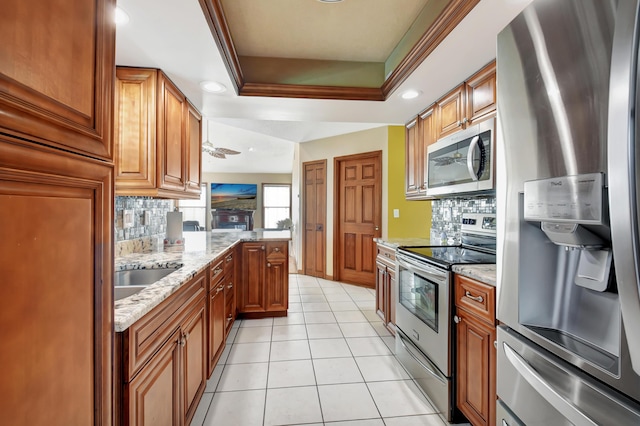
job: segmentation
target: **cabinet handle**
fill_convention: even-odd
[[[227,289],[232,289],[233,287],[233,283],[229,283],[227,286]]]
[[[271,267],[271,263],[267,263],[267,267]]]
[[[466,124],[468,122],[468,118],[465,117],[464,119],[463,117],[462,124]]]
[[[265,251],[263,250],[265,250],[265,246],[263,244],[261,247],[261,250]]]
[[[472,300],[476,301],[480,303],[483,303],[484,300],[482,296],[474,296],[468,291],[465,292],[465,297],[466,297]]]
[[[217,294],[224,290],[224,285],[223,285],[219,287],[218,286],[216,293]]]
[[[462,124],[462,122],[461,121],[457,121],[456,125],[459,126],[463,125]]]
[[[497,342],[495,339],[493,343],[494,344],[494,348],[497,349]]]
[[[454,321],[457,325],[458,324],[462,321],[462,318],[456,315],[454,317]]]
[[[232,256],[228,256],[226,259],[226,262],[230,262],[234,259],[233,258]]]
[[[230,313],[226,320],[228,322],[232,320],[233,319],[231,314]]]
[[[215,268],[214,271],[214,276],[215,276],[222,272],[222,268]]]
[[[277,247],[273,250],[276,252],[280,252],[280,248],[278,247]]]

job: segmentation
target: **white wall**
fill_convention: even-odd
[[[326,264],[326,274],[333,277],[333,247],[334,219],[333,215],[334,203],[334,158],[342,156],[382,150],[382,230],[387,229],[388,219],[387,213],[388,195],[388,183],[386,167],[388,163],[388,126],[377,128],[303,143],[299,145],[299,152],[294,153],[294,176],[296,176],[296,185],[292,185],[292,194],[293,200],[298,200],[297,209],[293,208],[293,214],[298,213],[297,218],[293,219],[295,229],[299,230],[302,222],[302,213],[299,198],[303,190],[301,175],[303,162],[327,159],[327,212],[326,235],[327,241]],[[302,269],[301,233],[297,231],[294,242],[294,250],[298,255],[298,268]]]
[[[283,183],[292,184],[292,174],[280,174],[258,173],[253,174],[243,173],[202,173],[202,181],[208,184],[213,183],[252,183],[258,185],[257,204],[258,209],[254,214],[254,227],[259,228],[263,227],[262,222],[262,184]],[[292,215],[295,215],[297,210],[292,209]],[[211,186],[207,185],[208,189]],[[209,215],[209,222],[211,218]]]

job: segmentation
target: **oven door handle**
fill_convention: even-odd
[[[396,258],[398,265],[403,267],[415,273],[422,275],[426,275],[425,278],[429,278],[436,281],[442,282],[447,279],[447,274],[441,271],[440,269],[416,262],[401,255],[397,255]]]
[[[430,365],[426,365],[418,356],[413,353],[411,349],[404,341],[405,340],[401,333],[398,333],[399,339],[401,344],[412,358],[426,370],[435,378],[444,384],[446,384],[446,378],[440,373],[435,365],[429,360],[425,356],[424,360]],[[413,345],[410,343],[411,347]]]

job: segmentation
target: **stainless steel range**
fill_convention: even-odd
[[[453,322],[453,305],[452,266],[458,264],[494,264],[496,260],[495,252],[496,242],[496,224],[495,215],[481,214],[464,214],[462,226],[462,244],[457,246],[400,247],[396,255],[397,264],[398,292],[396,311],[396,350],[398,358],[425,393],[443,418],[450,422],[458,420],[459,414],[455,408],[455,340]]]

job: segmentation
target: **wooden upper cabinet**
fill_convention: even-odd
[[[201,177],[202,145],[201,115],[193,105],[187,101],[186,116],[186,141],[187,145],[186,166],[186,191],[200,194],[201,188]]]
[[[470,125],[482,120],[486,118],[496,110],[496,63],[494,61],[489,64],[479,71],[466,82],[466,108],[467,106],[466,116]]]
[[[201,155],[201,145],[200,114],[163,72],[156,69],[118,67],[116,73],[115,120],[116,170],[116,195],[149,196],[178,199],[191,198],[198,198],[200,193]]]
[[[115,0],[67,0],[63,2],[10,0],[3,0],[0,16],[0,132],[24,139],[108,161],[113,161],[113,146],[111,134],[115,41],[115,25],[112,18]]]
[[[418,174],[417,161],[420,155],[418,144],[418,117],[409,122],[406,126],[405,153],[406,156],[405,179],[406,184],[405,189],[406,197],[411,197],[417,195],[419,192],[419,186],[420,182]]]
[[[464,116],[466,112],[465,107],[465,98],[466,94],[465,85],[462,84],[438,101],[436,108],[437,118],[436,122],[437,124],[436,133],[438,138],[444,137],[461,129],[464,128],[466,121]]]

